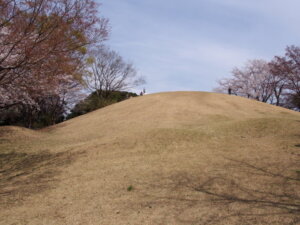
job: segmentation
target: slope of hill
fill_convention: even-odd
[[[300,224],[300,113],[235,96],[200,92],[175,92],[148,95],[130,99],[73,119],[38,132],[15,127],[0,127],[0,224],[91,224],[116,225],[165,224],[231,225],[250,224],[265,225]]]

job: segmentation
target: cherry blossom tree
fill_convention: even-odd
[[[232,71],[232,78],[223,79],[219,81],[219,90],[224,92],[230,89],[232,93],[241,96],[255,99],[260,101],[267,102],[271,98],[272,94],[272,85],[271,81],[272,79],[272,75],[270,72],[269,67],[267,62],[263,60],[249,60],[243,68],[234,68]]]
[[[219,85],[214,91],[226,93],[229,88],[232,93],[241,96],[256,99],[263,102],[267,102],[281,106],[298,110],[300,110],[300,47],[294,46],[287,46],[284,56],[276,56],[269,63],[263,60],[249,60],[243,68],[237,68],[233,69],[231,78],[226,78],[218,81]]]
[[[107,38],[108,32],[107,19],[99,18],[97,8],[97,4],[92,0],[0,0],[0,108],[5,109],[20,104],[31,105],[33,108],[36,104],[35,99],[42,95],[51,95],[65,93],[67,87],[71,87],[81,81],[85,55],[89,46],[103,41]]]

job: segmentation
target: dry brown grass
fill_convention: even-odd
[[[254,101],[234,96],[197,92],[176,92],[149,95],[132,99],[113,105],[41,131],[33,131],[12,127],[0,127],[0,224],[6,225],[13,224],[69,224],[138,225],[142,224],[235,225],[267,225],[293,225],[300,224],[300,113]]]

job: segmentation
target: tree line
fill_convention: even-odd
[[[127,62],[116,52],[107,47],[105,43],[109,36],[110,27],[108,19],[101,16],[100,5],[93,0],[0,0],[0,125],[7,125],[16,124],[28,127],[41,127],[55,124],[64,120],[68,111],[91,92],[96,92],[98,97],[103,99],[115,91],[123,91],[144,83],[144,79],[139,75],[133,65]]]
[[[225,93],[228,92],[228,93],[237,95],[280,106],[300,111],[300,47],[294,46],[293,45],[287,47],[283,56],[276,56],[270,61],[254,59],[255,60],[250,60],[241,68],[234,68],[232,71],[232,77],[222,79],[218,81],[219,86],[214,91]]]

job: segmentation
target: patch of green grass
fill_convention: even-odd
[[[133,186],[131,185],[127,187],[127,191],[132,191],[133,190]]]

